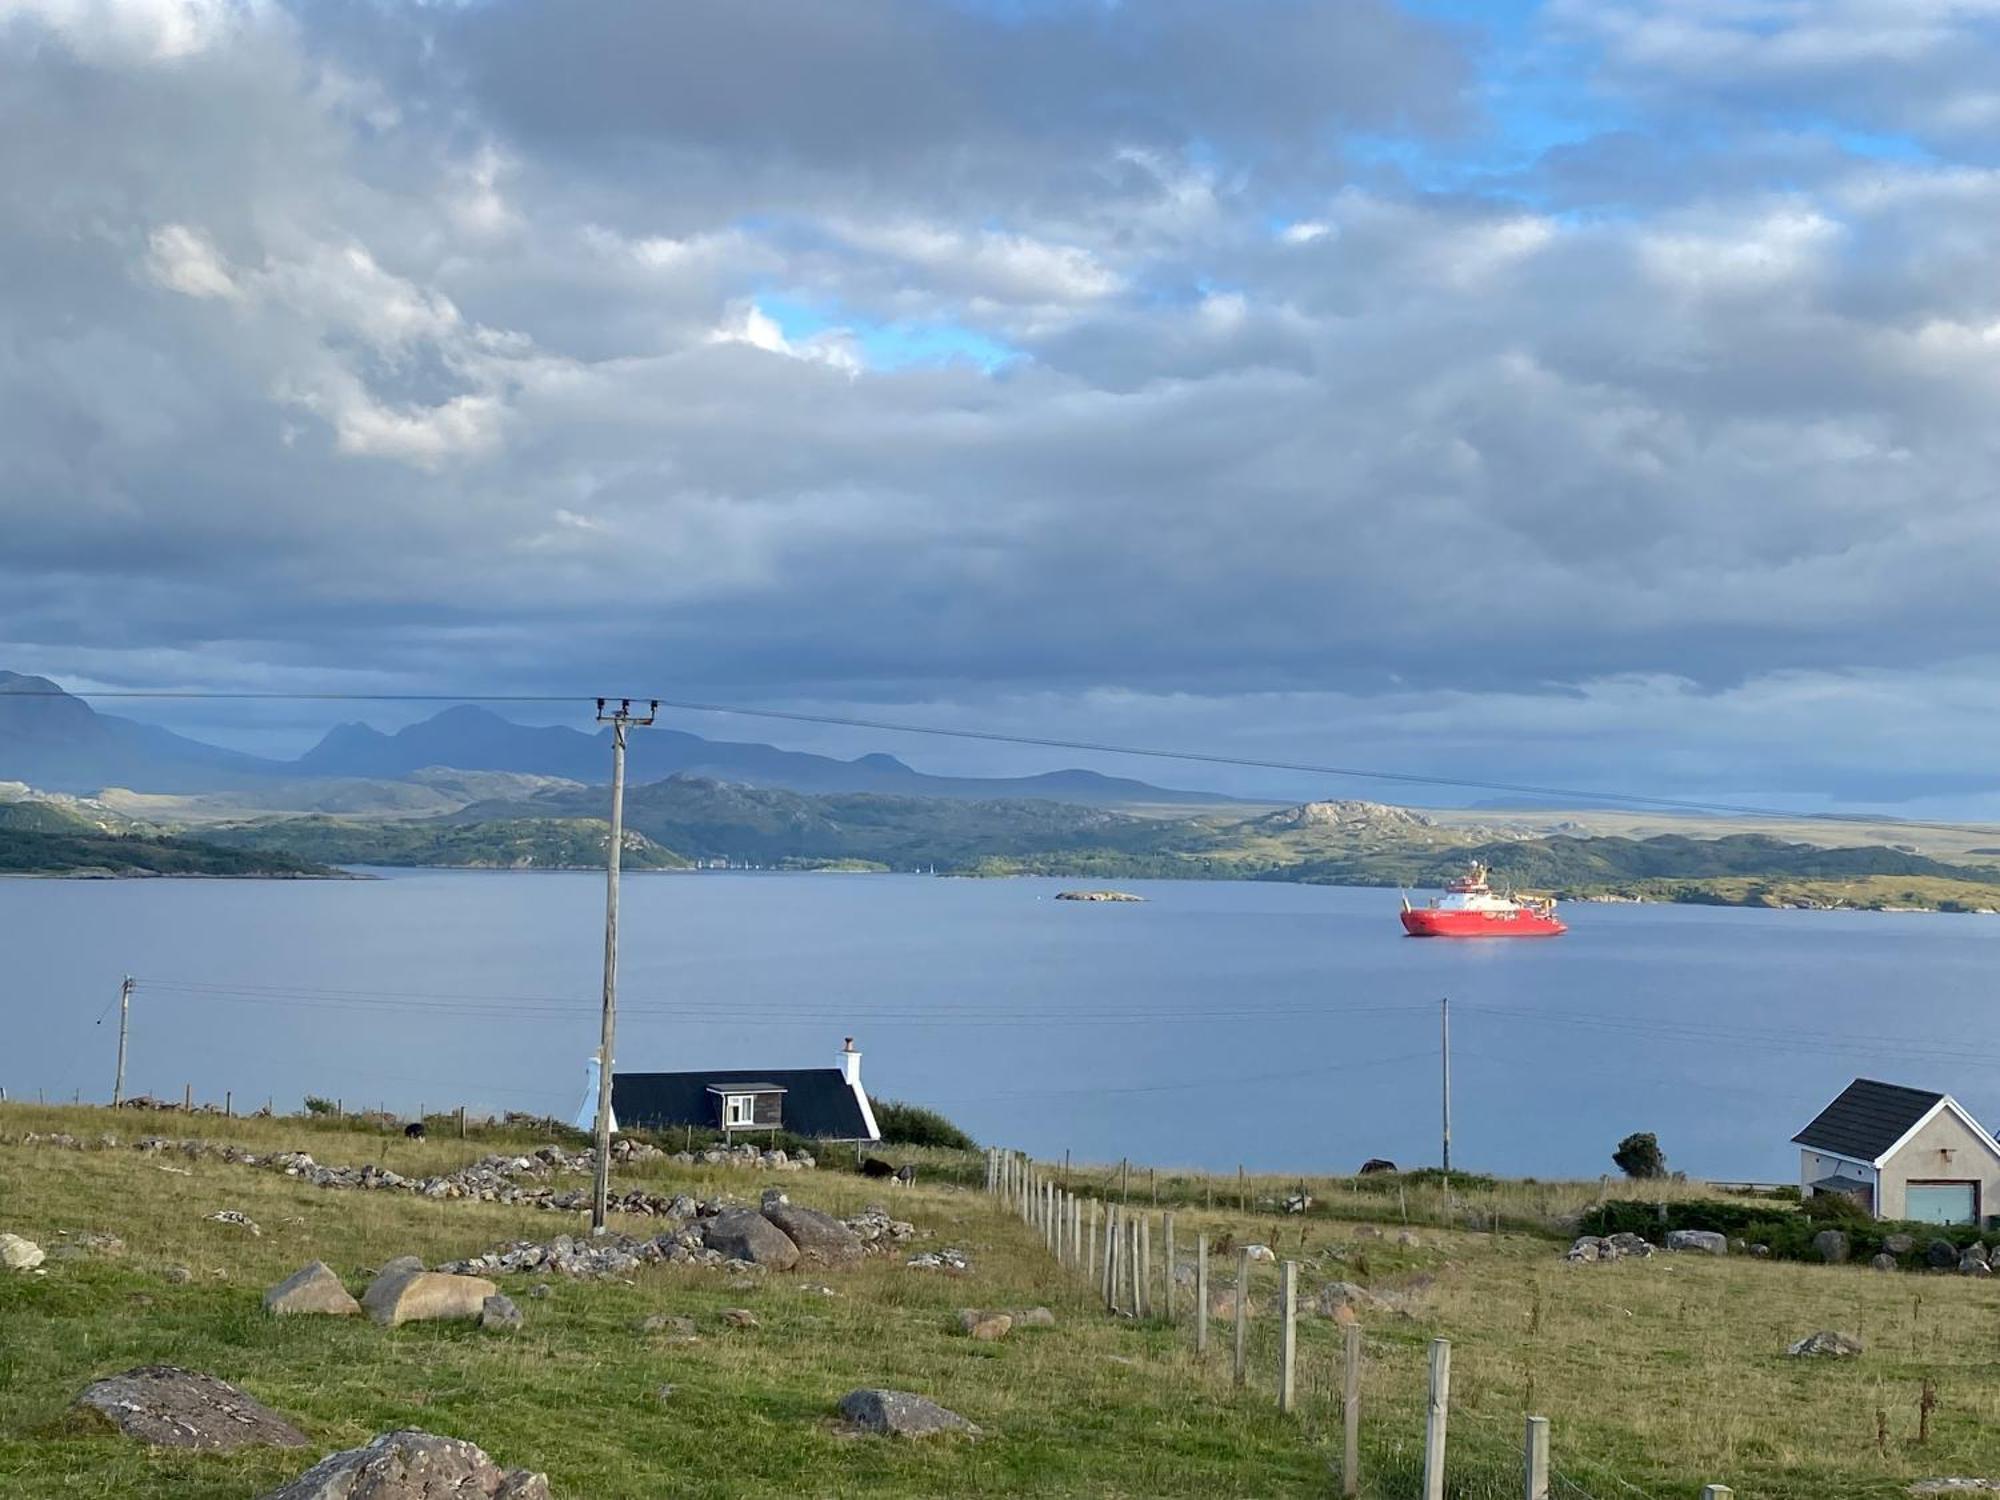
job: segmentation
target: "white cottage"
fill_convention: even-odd
[[[1948,1094],[1857,1078],[1793,1140],[1801,1149],[1801,1187],[1803,1194],[1837,1193],[1852,1197],[1878,1219],[1977,1225],[2000,1210],[2000,1143]]]

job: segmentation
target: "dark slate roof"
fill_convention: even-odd
[[[1792,1139],[1796,1144],[1872,1163],[1890,1149],[1945,1096],[1941,1093],[1857,1078],[1804,1129]]]
[[[712,1085],[751,1085],[784,1090],[783,1129],[803,1136],[844,1140],[868,1139],[869,1133],[856,1096],[838,1067],[790,1070],[714,1070],[666,1073],[615,1073],[613,1085],[613,1112],[622,1127],[649,1128],[689,1125],[713,1127],[716,1107],[708,1091]]]

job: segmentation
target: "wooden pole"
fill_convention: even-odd
[[[1139,1316],[1150,1318],[1155,1311],[1151,1249],[1151,1215],[1142,1212],[1138,1220],[1140,1243],[1138,1262],[1140,1270],[1137,1310]]]
[[[1165,1274],[1163,1289],[1164,1313],[1169,1324],[1176,1320],[1177,1278],[1175,1216],[1171,1211],[1163,1215],[1164,1258]]]
[[[184,1112],[191,1111],[192,1105],[192,1096],[191,1083],[184,1084]]]
[[[1090,1272],[1099,1274],[1097,1253],[1098,1225],[1100,1206],[1097,1200],[1092,1199],[1089,1206],[1087,1238],[1087,1250],[1085,1265]]]
[[[1442,1338],[1432,1339],[1429,1348],[1429,1376],[1426,1415],[1423,1493],[1424,1500],[1444,1500],[1444,1475],[1449,1392],[1450,1342]]]
[[[1239,1253],[1236,1281],[1233,1362],[1233,1383],[1239,1387],[1245,1385],[1249,1306],[1248,1302],[1251,1259],[1246,1248]]]
[[[1130,1217],[1128,1234],[1130,1257],[1130,1272],[1128,1277],[1132,1316],[1136,1319],[1144,1316],[1145,1282],[1145,1263],[1143,1243],[1145,1220],[1143,1215]]]
[[[462,1140],[466,1138],[466,1107],[462,1104],[456,1108],[456,1117],[457,1137]]]
[[[1247,1212],[1247,1192],[1244,1167],[1239,1163],[1238,1174],[1239,1200],[1239,1212]]]
[[[1117,1255],[1118,1230],[1116,1205],[1107,1205],[1105,1214],[1104,1255],[1101,1271],[1102,1293],[1107,1309],[1115,1312],[1115,1266]]]
[[[113,1107],[120,1105],[123,1099],[126,1066],[130,1003],[135,981],[128,975],[122,979],[119,1001],[120,1009],[116,1072]]]
[[[225,1090],[225,1118],[233,1118],[233,1090]]]
[[[1549,1425],[1547,1417],[1529,1416],[1526,1420],[1524,1458],[1525,1500],[1549,1500]]]
[[[1290,1414],[1295,1406],[1297,1266],[1295,1261],[1287,1260],[1282,1264],[1280,1298],[1281,1308],[1278,1406],[1281,1413]]]
[[[1205,1232],[1197,1234],[1196,1255],[1195,1317],[1195,1346],[1198,1357],[1206,1357],[1209,1344],[1209,1252],[1208,1238]]]
[[[1343,1415],[1344,1439],[1343,1496],[1353,1497],[1359,1494],[1359,1428],[1361,1373],[1361,1330],[1358,1324],[1349,1324],[1344,1330]]]

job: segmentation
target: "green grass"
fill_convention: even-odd
[[[563,1215],[394,1194],[320,1191],[260,1169],[110,1150],[19,1145],[24,1130],[191,1135],[267,1150],[297,1144],[329,1164],[382,1160],[402,1173],[436,1170],[494,1149],[492,1139],[405,1142],[351,1122],[159,1117],[0,1106],[0,1226],[54,1248],[82,1230],[117,1233],[126,1249],[50,1261],[48,1276],[0,1279],[0,1497],[252,1497],[296,1474],[314,1454],[154,1455],[68,1419],[67,1405],[90,1377],[157,1360],[185,1364],[236,1382],[300,1422],[320,1452],[408,1424],[475,1440],[502,1462],[547,1470],[561,1500],[653,1500],[660,1495],[1322,1495],[1338,1491],[1340,1330],[1315,1316],[1300,1324],[1300,1412],[1284,1419],[1273,1408],[1275,1269],[1258,1268],[1249,1388],[1231,1388],[1224,1324],[1205,1365],[1194,1358],[1189,1327],[1108,1319],[1027,1230],[976,1190],[941,1181],[948,1158],[928,1152],[924,1186],[894,1193],[842,1171],[782,1175],[647,1162],[618,1181],[746,1197],[777,1181],[798,1200],[844,1214],[875,1200],[973,1258],[974,1274],[959,1281],[878,1259],[848,1271],[772,1277],[744,1289],[723,1273],[663,1266],[621,1285],[555,1281],[549,1299],[527,1298],[531,1278],[506,1278],[528,1321],[511,1340],[443,1324],[383,1331],[361,1321],[266,1319],[258,1294],[310,1258],[324,1258],[358,1288],[367,1268],[406,1252],[433,1262],[577,1225]],[[1570,1268],[1547,1230],[1488,1232],[1423,1225],[1424,1214],[1527,1224],[1574,1210],[1598,1185],[1476,1183],[1446,1214],[1442,1187],[1421,1180],[1399,1193],[1314,1180],[1321,1207],[1302,1220],[1253,1207],[1296,1179],[1251,1179],[1252,1210],[1237,1211],[1223,1181],[1162,1175],[1185,1253],[1198,1230],[1300,1259],[1302,1301],[1334,1277],[1390,1291],[1433,1277],[1402,1314],[1365,1314],[1364,1495],[1417,1494],[1426,1343],[1440,1334],[1454,1341],[1450,1493],[1461,1498],[1517,1496],[1521,1417],[1532,1410],[1552,1419],[1559,1495],[1691,1497],[1705,1481],[1730,1482],[1744,1500],[1898,1495],[1916,1477],[2000,1471],[2000,1288],[1968,1280],[1688,1256]],[[987,1428],[983,1441],[899,1444],[846,1436],[832,1417],[838,1396],[863,1384],[931,1394]],[[978,1345],[950,1329],[956,1307],[1051,1305],[1059,1326]],[[1799,1364],[1783,1357],[1786,1342],[1824,1326],[1862,1334],[1870,1351],[1855,1362]],[[632,1331],[652,1311],[693,1316],[704,1337],[681,1348]],[[1928,1447],[1915,1445],[1918,1392],[1928,1377],[1941,1397]],[[202,1218],[225,1206],[250,1213],[262,1238]],[[750,1306],[763,1327],[732,1333],[719,1313]],[[1419,1243],[1395,1241],[1407,1205]],[[1887,1413],[1887,1452],[1875,1449],[1876,1411]],[[1127,1180],[1135,1209],[1151,1195],[1136,1173]],[[186,1286],[164,1278],[178,1264],[196,1273]]]

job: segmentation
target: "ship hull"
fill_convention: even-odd
[[[1407,935],[1415,937],[1464,938],[1508,938],[1553,937],[1566,932],[1566,924],[1552,915],[1545,915],[1525,908],[1503,911],[1442,910],[1435,908],[1408,908],[1400,914]]]

